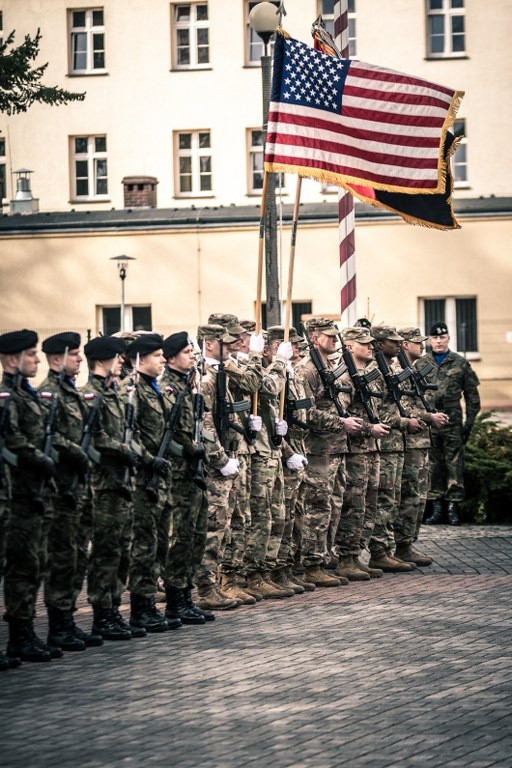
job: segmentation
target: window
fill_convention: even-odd
[[[90,74],[105,71],[105,33],[103,8],[70,11],[70,71],[74,74]]]
[[[291,325],[296,328],[300,335],[301,333],[301,328],[302,318],[305,316],[310,316],[312,313],[312,301],[292,301],[292,312]],[[267,319],[266,302],[262,302],[262,327],[267,329]],[[281,312],[282,316],[284,316],[284,311]]]
[[[357,55],[356,48],[356,0],[348,0],[348,27],[349,49],[349,57],[353,58]],[[328,31],[336,42],[334,34],[334,10],[335,0],[320,0],[319,5],[319,12],[321,15]]]
[[[151,305],[141,306],[135,306],[125,305],[124,310],[124,330],[130,331],[141,330],[152,330],[152,316]],[[121,308],[119,304],[116,306],[100,307],[98,312],[100,329],[101,333],[105,335],[110,335],[119,331],[121,327],[120,319],[121,317]]]
[[[249,20],[250,11],[259,3],[251,0],[249,1],[246,0],[245,5],[246,35],[246,65],[259,65],[261,57],[264,55],[264,47],[263,42],[257,33],[250,27]],[[272,55],[273,45],[273,36],[269,48],[269,55]],[[270,0],[276,6],[276,10],[280,7],[280,2]]]
[[[423,326],[426,334],[436,322],[443,321],[447,324],[450,334],[450,348],[473,359],[478,358],[477,317],[477,307],[476,298],[472,297],[467,298],[449,297],[450,298],[422,299],[422,308],[424,316]]]
[[[454,121],[453,132],[456,138],[460,138],[457,148],[452,157],[452,163],[454,183],[455,187],[468,187],[467,149],[466,128],[466,123],[465,119],[457,119]]]
[[[73,137],[71,141],[73,185],[72,190],[72,199],[92,200],[97,199],[107,199],[108,193],[107,160],[107,141],[106,136],[93,136],[91,137]]]
[[[260,128],[258,129],[248,129],[247,135],[248,151],[248,194],[260,194],[263,188],[264,162],[263,152],[265,132]],[[276,180],[277,189],[284,190],[286,176],[282,172]]]
[[[212,191],[212,165],[210,132],[205,130],[174,133],[175,159],[175,187],[177,196],[192,197],[210,195]]]
[[[187,69],[204,67],[210,64],[208,4],[204,3],[188,3],[186,4],[176,4],[171,6],[173,17],[173,67],[179,69]]]
[[[465,17],[464,0],[427,0],[427,4],[428,56],[435,57],[442,57],[459,56],[465,54]]]
[[[0,205],[1,207],[2,200],[7,197],[6,181],[5,144],[5,139],[0,138]]]

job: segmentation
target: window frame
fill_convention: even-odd
[[[471,361],[477,361],[481,359],[478,334],[478,297],[474,295],[453,295],[451,296],[429,296],[420,298],[420,327],[425,328],[425,334],[428,335],[430,327],[426,327],[427,323],[426,319],[425,304],[426,301],[433,301],[444,302],[444,317],[438,317],[435,319],[446,323],[448,327],[450,335],[450,349],[461,354],[467,359]],[[457,321],[457,302],[461,300],[470,300],[474,302],[475,325],[474,330],[474,334],[476,345],[476,350],[468,350],[460,352],[458,348],[459,323]]]
[[[244,54],[244,66],[249,67],[255,67],[260,66],[261,58],[264,54],[264,46],[263,42],[256,32],[251,27],[249,21],[249,15],[253,7],[258,4],[259,0],[244,0],[245,47]],[[269,55],[273,56],[274,34],[270,40],[269,49]],[[268,0],[278,8],[280,4],[280,0]]]
[[[464,4],[465,0],[460,0],[462,7],[452,7],[452,3],[457,0],[437,0],[442,4],[441,8],[432,9],[430,5],[433,0],[425,0],[426,20],[426,50],[428,59],[438,59],[467,57],[466,39],[467,35],[466,28],[466,8]],[[431,22],[435,16],[442,18],[443,22],[443,36],[444,42],[442,51],[433,51],[433,38],[440,35],[435,35],[431,27]],[[453,31],[453,19],[461,16],[463,29],[462,33]],[[463,44],[463,50],[454,50],[454,38],[462,36]]]
[[[68,22],[69,32],[68,36],[69,54],[69,61],[68,63],[70,76],[85,76],[106,74],[106,42],[105,7],[87,7],[85,8],[76,8],[68,9]],[[86,58],[85,67],[74,67],[74,58],[75,54],[74,39],[79,34],[84,35],[86,42],[85,54]],[[73,15],[81,12],[85,13],[85,26],[83,27],[74,25]],[[102,51],[103,55],[103,66],[99,67],[94,67],[94,56],[96,51]],[[99,34],[103,35],[103,48],[94,49],[94,36]],[[103,16],[101,25],[94,25],[94,12],[102,11]]]
[[[175,2],[171,3],[171,39],[172,61],[172,69],[177,71],[198,70],[211,69],[211,44],[209,6],[208,2],[200,2],[195,0],[191,2]],[[189,63],[179,63],[178,59],[178,55],[180,47],[178,40],[178,32],[181,30],[189,30],[189,43],[188,47],[191,53],[190,59]],[[193,14],[188,21],[178,21],[176,17],[177,8],[188,6],[193,10]],[[197,20],[197,10],[198,6],[205,6],[207,10],[207,18],[204,20]],[[207,46],[199,45],[198,35],[201,30],[207,30]],[[207,47],[208,58],[208,62],[199,62],[199,50],[203,47]]]
[[[174,182],[174,198],[200,198],[213,197],[213,166],[212,133],[211,129],[182,129],[173,131]],[[180,181],[185,174],[181,174],[180,158],[191,157],[191,191],[182,191]],[[210,157],[210,167],[209,174],[211,181],[210,190],[201,190],[201,157]],[[180,148],[179,144],[181,135],[191,135],[191,147]],[[209,147],[200,148],[200,134],[209,134]]]
[[[76,202],[100,202],[109,201],[108,182],[108,159],[107,138],[106,134],[97,134],[92,136],[80,135],[70,136],[70,147],[71,191],[71,201]],[[78,189],[78,181],[87,177],[88,185],[88,194],[79,194]],[[76,152],[76,141],[81,139],[87,140],[87,152]],[[78,175],[77,162],[87,162],[87,176]],[[107,189],[106,193],[96,193],[98,180],[106,179]],[[98,163],[105,160],[107,172],[106,175],[98,175]],[[97,150],[96,145],[97,139],[105,139],[105,150]],[[91,195],[91,183],[95,193]]]
[[[468,176],[468,153],[467,130],[467,122],[465,118],[455,118],[452,131],[456,137],[459,137],[458,147],[452,156],[452,172],[454,188],[458,189],[469,188],[470,184]],[[457,180],[457,170],[464,169],[464,179]],[[457,159],[462,158],[461,149],[463,148],[464,159]],[[460,129],[456,128],[459,123]]]
[[[153,311],[152,311],[152,303],[138,303],[132,304],[124,305],[124,331],[134,331],[133,310],[142,309],[149,309],[150,321],[150,328],[143,330],[152,330]],[[105,329],[106,325],[104,321],[104,310],[118,310],[119,314],[119,321],[121,321],[121,304],[103,304],[101,305],[96,305],[96,309],[97,325],[99,333],[106,333]],[[115,333],[120,331],[120,327],[116,330],[109,332],[111,333]]]

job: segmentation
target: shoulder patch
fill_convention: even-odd
[[[50,392],[43,391],[39,393],[39,396],[44,399],[52,399],[54,393]]]
[[[11,393],[7,392],[0,392],[0,398],[9,398],[11,395]]]
[[[84,393],[83,396],[85,400],[91,400],[95,398],[96,394],[94,393]]]
[[[176,390],[171,386],[169,385],[165,387],[165,392],[170,393],[176,394]]]

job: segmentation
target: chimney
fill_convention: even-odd
[[[30,182],[30,175],[33,171],[26,169],[20,169],[13,172],[16,176],[16,192],[14,200],[10,200],[10,214],[29,214],[39,212],[39,200],[34,198],[32,194]]]
[[[158,181],[155,177],[145,176],[131,176],[122,178],[122,182],[124,189],[124,208],[148,207],[155,208],[157,204],[157,196],[156,189]]]

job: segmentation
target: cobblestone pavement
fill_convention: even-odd
[[[433,567],[340,588],[319,590],[286,600],[270,601],[220,614],[213,623],[71,654],[49,664],[24,664],[21,669],[0,673],[0,764],[5,768],[111,768],[151,766],[178,768],[431,768],[512,767],[512,527],[435,527],[422,529],[422,549],[435,559]],[[79,624],[88,627],[92,614],[84,599],[78,613]],[[42,608],[36,625],[43,636],[47,626]],[[0,642],[5,642],[6,625],[1,621]]]

